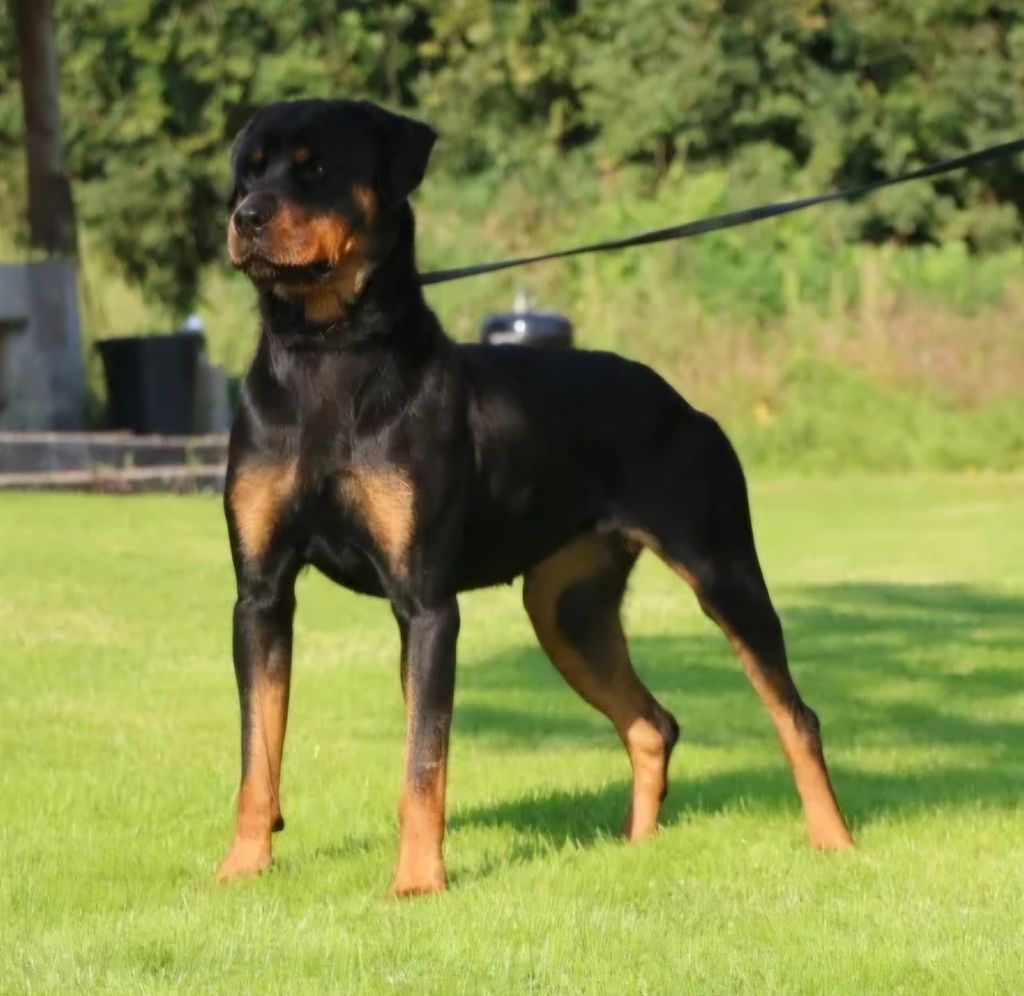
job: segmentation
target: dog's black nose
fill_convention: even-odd
[[[233,223],[235,227],[241,234],[251,236],[257,234],[261,228],[265,225],[275,211],[277,204],[276,197],[271,193],[259,193],[249,194],[235,210],[233,217]]]

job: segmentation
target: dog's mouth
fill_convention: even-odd
[[[251,252],[234,264],[254,283],[263,287],[278,284],[298,288],[304,286],[314,285],[327,281],[335,271],[336,267],[326,260],[300,264],[280,263],[257,252]]]
[[[336,323],[359,297],[371,271],[365,235],[353,229],[344,218],[328,214],[308,217],[297,209],[282,210],[261,231],[250,234],[240,232],[234,220],[228,226],[228,254],[235,268],[243,272],[259,293],[301,308],[304,321],[312,327]]]

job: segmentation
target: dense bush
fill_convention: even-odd
[[[251,111],[264,101],[299,95],[367,95],[431,120],[442,132],[429,181],[417,196],[420,263],[438,267],[593,240],[768,200],[877,179],[965,149],[1018,136],[1024,116],[1024,5],[990,0],[674,0],[325,2],[321,0],[66,0],[58,7],[67,154],[82,222],[82,303],[88,337],[168,327],[194,306],[207,318],[212,356],[238,375],[251,355],[254,332],[251,289],[221,260],[228,144]],[[611,349],[651,362],[695,401],[725,422],[746,460],[783,469],[1024,466],[1024,157],[987,168],[688,242],[574,260],[433,288],[428,296],[453,335],[473,338],[483,314],[507,303],[521,285],[574,318],[580,345]],[[0,255],[9,255],[23,237],[23,145],[10,15],[0,2]]]
[[[612,0],[405,0],[383,3],[372,0],[66,0],[58,9],[67,153],[82,220],[134,281],[179,311],[193,302],[202,266],[220,251],[226,144],[254,107],[268,100],[300,95],[367,95],[419,113],[441,128],[437,172],[499,185],[515,175],[569,195],[563,168],[567,158],[599,183],[617,183],[626,202],[652,196],[674,178],[714,168],[729,181],[709,207],[876,179],[961,150],[1008,138],[1021,128],[1024,87],[1024,9],[1017,0]],[[972,249],[1000,249],[1021,237],[1024,163],[1004,164],[885,193],[841,214],[840,241],[930,242],[956,237]],[[0,209],[9,222],[16,218],[21,139],[10,13],[0,5]],[[633,221],[625,214],[600,232],[613,234]]]

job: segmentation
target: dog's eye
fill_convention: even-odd
[[[321,179],[325,174],[325,169],[323,163],[318,161],[311,161],[306,167],[306,174],[313,179]]]
[[[243,175],[248,178],[257,178],[266,170],[266,155],[262,150],[258,150],[249,154],[244,163],[244,171]]]

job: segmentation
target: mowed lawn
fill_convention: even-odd
[[[821,717],[836,786],[861,846],[855,853],[824,857],[806,846],[797,800],[772,728],[723,638],[699,613],[688,590],[656,562],[641,561],[626,613],[638,669],[684,726],[659,836],[637,847],[617,837],[627,798],[628,762],[609,726],[566,688],[535,645],[520,604],[520,586],[465,596],[450,774],[447,895],[406,902],[390,898],[403,728],[394,624],[385,604],[344,593],[312,575],[300,581],[295,670],[283,793],[288,830],[276,837],[277,866],[259,881],[216,888],[211,876],[230,839],[237,774],[237,705],[228,645],[233,588],[218,500],[0,495],[0,992],[830,993],[1017,992],[1024,990],[1024,476],[854,477],[826,482],[754,480],[754,509],[763,562],[785,623],[796,680]]]

